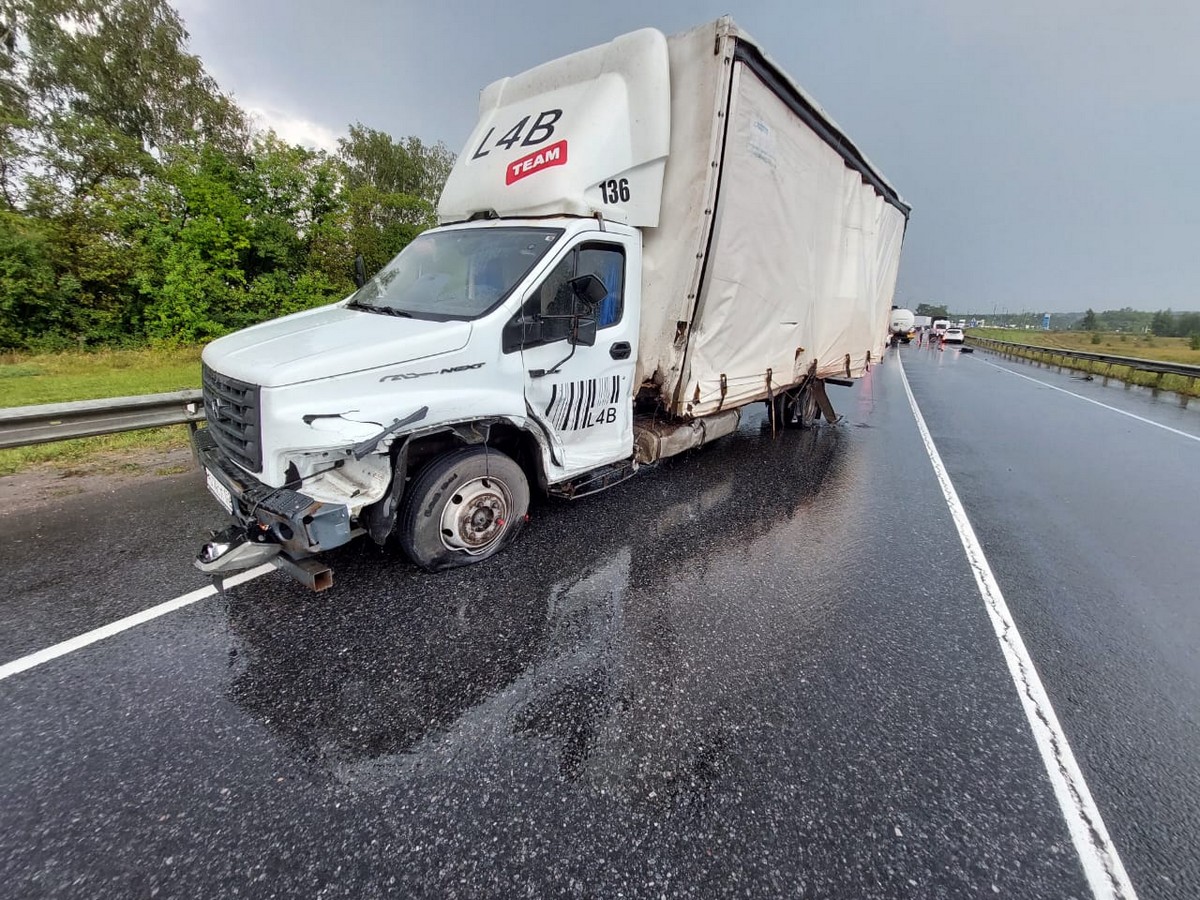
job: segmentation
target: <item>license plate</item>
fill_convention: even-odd
[[[221,483],[215,476],[211,470],[206,469],[206,481],[207,487],[214,497],[218,500],[228,513],[232,514],[233,510],[233,503],[230,490]]]

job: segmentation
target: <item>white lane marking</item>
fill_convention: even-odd
[[[931,461],[993,626],[1093,895],[1098,900],[1136,900],[1136,894],[1089,790],[1035,667],[1012,618],[1002,593],[919,409],[901,362],[901,376],[923,443]]]
[[[1158,427],[1189,439],[1200,442],[1200,436],[1179,430],[1149,419],[1056,386],[997,364],[984,360],[986,364],[1001,371],[1030,381],[1053,390],[1057,391],[1129,417],[1141,422]]]
[[[208,586],[142,611],[0,666],[0,681],[107,638],[218,593],[214,586]],[[267,563],[228,578],[223,582],[226,588],[237,586],[273,571],[276,567],[271,563]]]

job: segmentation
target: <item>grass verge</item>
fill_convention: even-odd
[[[200,387],[200,346],[174,349],[115,350],[84,353],[78,352],[37,355],[0,352],[0,407],[8,407],[158,393]]]
[[[1038,346],[1193,365],[1200,365],[1200,350],[1191,350],[1188,338],[1165,338],[1148,335],[1123,334],[1103,332],[1050,332],[1035,330],[973,328],[967,330],[967,336]],[[1093,343],[1093,333],[1100,339]]]
[[[151,456],[189,447],[189,435],[187,425],[136,431],[0,450],[0,476],[13,475],[39,468],[48,468],[61,475],[133,473],[145,469],[144,460]],[[174,467],[168,467],[157,474],[173,474],[178,470]]]
[[[0,407],[8,407],[168,392],[200,386],[200,346],[174,349],[117,350],[36,355],[10,353],[0,354]],[[60,474],[111,474],[145,469],[129,459],[134,455],[144,457],[188,447],[187,426],[175,426],[0,450],[0,476],[17,474],[39,468],[49,468]]]

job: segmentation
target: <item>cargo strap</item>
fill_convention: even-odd
[[[768,368],[766,374],[766,384],[768,407],[771,425],[772,435],[773,439],[776,435],[776,411],[774,401],[774,395],[772,382],[773,368]]]

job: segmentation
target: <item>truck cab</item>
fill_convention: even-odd
[[[316,553],[349,540],[365,511],[384,498],[396,466],[390,446],[401,443],[409,467],[454,445],[489,453],[507,453],[527,467],[521,474],[544,487],[570,485],[574,478],[604,466],[631,466],[633,435],[631,391],[639,335],[641,237],[636,228],[586,218],[466,222],[425,232],[349,298],[337,304],[279,319],[214,342],[204,353],[208,428],[199,435],[201,461],[241,508],[259,485],[281,487],[312,500],[299,522],[271,521],[267,533],[296,556]],[[506,525],[525,516],[529,488],[504,485],[455,504],[463,507],[440,523],[438,539],[409,549],[433,568],[449,554],[478,555],[494,549]]]

